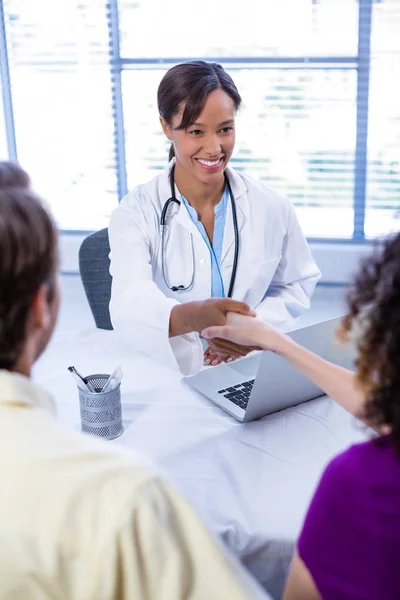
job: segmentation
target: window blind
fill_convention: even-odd
[[[4,7],[18,159],[31,175],[35,186],[47,199],[61,228],[68,230],[91,230],[106,225],[110,211],[117,203],[110,68],[109,63],[109,38],[107,24],[107,5],[100,0],[53,2],[49,0],[4,0]]]

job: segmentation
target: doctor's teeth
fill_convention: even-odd
[[[198,159],[198,161],[206,166],[216,166],[220,161],[220,159],[219,159],[215,161],[209,161]]]

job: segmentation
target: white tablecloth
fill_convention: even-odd
[[[151,358],[138,353],[118,342],[113,331],[90,330],[81,332],[57,334],[35,367],[33,375],[35,381],[52,393],[57,403],[59,418],[69,426],[79,429],[80,421],[77,389],[66,367],[72,364],[85,375],[93,373],[109,373],[119,364],[123,367],[122,397],[125,432],[120,438],[108,443],[119,443],[145,453],[159,465],[189,499],[213,531],[220,536],[273,596],[279,599],[297,536],[308,505],[323,468],[332,457],[352,443],[365,439],[368,434],[362,425],[326,396],[248,424],[239,423],[183,383],[180,374],[153,362]]]

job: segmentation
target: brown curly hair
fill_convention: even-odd
[[[356,277],[354,286],[348,295],[349,314],[342,323],[342,333],[348,334],[356,323],[361,325],[358,341],[358,358],[356,362],[357,380],[366,395],[366,402],[361,417],[379,431],[384,425],[390,428],[395,446],[400,454],[400,234],[386,240],[378,245],[372,255],[363,261],[359,273]]]

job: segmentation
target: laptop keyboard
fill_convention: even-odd
[[[218,393],[222,395],[237,405],[245,410],[247,406],[248,402],[255,380],[253,379],[228,388],[219,390]]]

